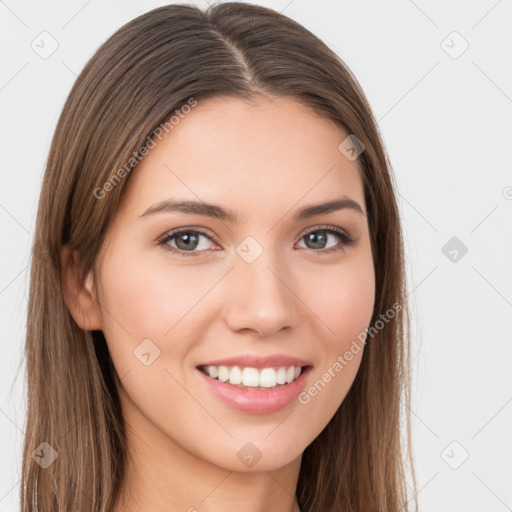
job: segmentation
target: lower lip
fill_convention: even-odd
[[[299,377],[290,383],[273,389],[264,390],[256,389],[258,390],[242,389],[230,384],[221,382],[217,379],[211,378],[200,370],[197,370],[210,390],[223,402],[234,409],[244,412],[254,414],[266,414],[276,412],[284,408],[293,402],[305,387],[307,376],[312,367],[309,366],[304,369]]]

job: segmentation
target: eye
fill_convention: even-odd
[[[301,241],[305,240],[307,244],[311,244],[305,248],[312,249],[321,249],[321,251],[317,251],[315,252],[329,253],[334,251],[343,250],[347,246],[352,246],[354,242],[354,239],[341,229],[331,226],[322,226],[309,231],[301,237]],[[328,245],[329,238],[337,238],[342,241],[340,242]]]
[[[193,230],[189,228],[185,228],[166,234],[158,240],[158,244],[165,247],[167,249],[185,256],[196,256],[208,249],[208,243],[201,242],[201,238],[212,241],[212,237],[200,230]]]

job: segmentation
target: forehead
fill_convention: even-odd
[[[257,96],[252,102],[226,97],[218,97],[198,101],[196,106],[175,119],[180,119],[168,133],[163,133],[162,140],[155,139],[156,144],[130,173],[128,185],[124,192],[123,204],[132,214],[140,215],[150,204],[171,197],[186,198],[224,204],[237,211],[253,210],[263,216],[268,214],[270,218],[304,198],[307,203],[346,196],[356,199],[364,209],[364,193],[357,160],[351,162],[337,148],[348,134],[333,122],[321,117],[297,99],[288,97],[272,98]]]

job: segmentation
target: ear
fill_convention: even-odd
[[[65,301],[70,313],[79,327],[89,331],[102,329],[102,319],[100,307],[96,299],[96,291],[94,287],[92,271],[89,272],[84,282],[80,282],[78,274],[79,264],[79,255],[76,250],[72,251],[68,246],[64,246],[61,254],[63,274],[62,279],[63,292]]]

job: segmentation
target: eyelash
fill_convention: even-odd
[[[158,245],[163,247],[165,249],[180,255],[193,257],[198,256],[202,253],[207,251],[185,251],[173,247],[169,245],[165,247],[168,242],[182,233],[201,235],[216,243],[216,240],[205,232],[198,229],[184,228],[180,228],[164,235],[158,239]],[[339,245],[325,249],[308,249],[315,252],[324,253],[328,253],[342,251],[347,247],[354,245],[354,239],[350,236],[340,229],[333,226],[321,226],[301,234],[299,241],[311,233],[320,232],[324,232],[336,235],[341,239],[341,246]]]

